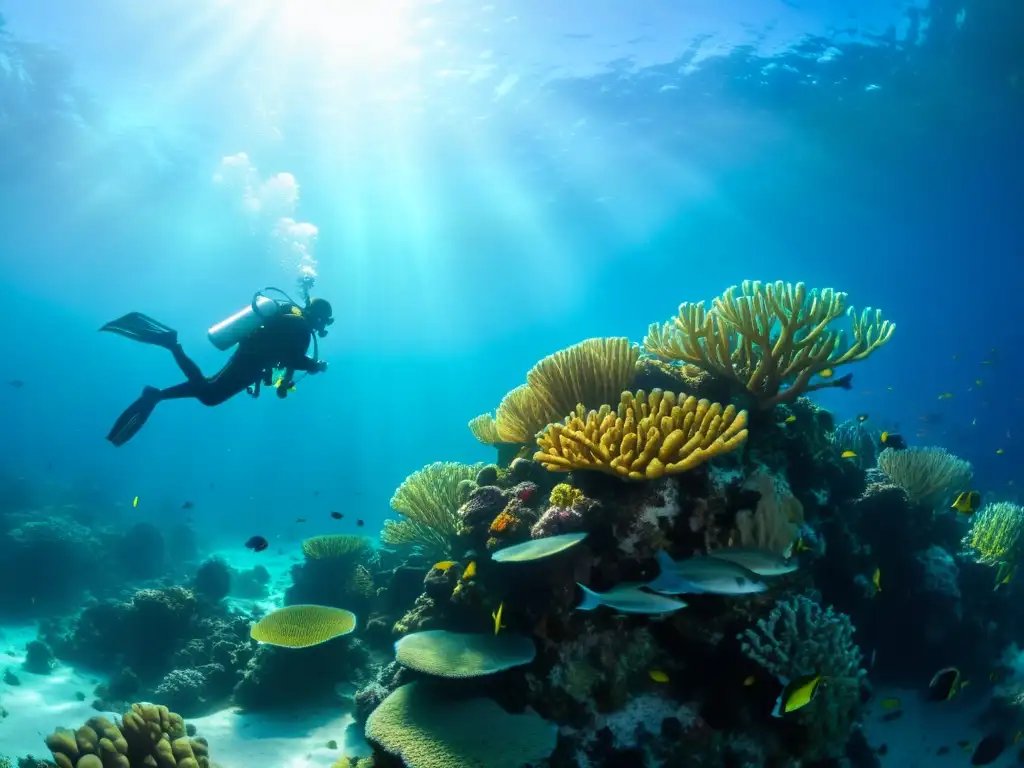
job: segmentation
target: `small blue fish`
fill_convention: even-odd
[[[578,610],[593,610],[603,605],[623,613],[651,615],[667,614],[686,607],[686,602],[661,595],[643,591],[641,584],[621,584],[603,593],[593,591],[581,584],[577,583],[583,594],[583,599],[577,607]]]

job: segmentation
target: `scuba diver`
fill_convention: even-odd
[[[280,289],[268,288],[256,293],[250,305],[209,329],[208,336],[216,347],[224,351],[237,344],[237,348],[223,368],[211,377],[205,377],[199,368],[185,353],[177,338],[176,331],[141,313],[132,312],[103,326],[100,330],[112,332],[140,342],[155,345],[169,350],[186,378],[186,382],[164,389],[146,386],[141,396],[122,413],[106,438],[116,446],[122,446],[142,428],[158,403],[165,400],[193,398],[208,406],[217,406],[245,390],[255,398],[259,396],[261,384],[269,386],[273,383],[279,398],[285,398],[293,386],[295,371],[317,374],[327,370],[327,363],[318,359],[317,338],[327,336],[327,327],[333,323],[331,304],[324,299],[308,297],[312,279],[304,278],[299,281],[307,304],[302,308]],[[284,374],[274,383],[274,368],[284,369]],[[280,293],[284,300],[267,297],[266,292]],[[313,357],[306,356],[311,337],[313,342]]]

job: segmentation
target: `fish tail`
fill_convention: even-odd
[[[783,688],[780,692],[773,709],[771,716],[777,718],[781,718],[783,715],[782,711],[783,703],[790,681],[787,677],[781,676],[777,676],[778,681],[782,684]]]
[[[848,390],[852,389],[852,382],[853,374],[847,374],[836,381],[834,385],[841,388]]]
[[[593,610],[602,604],[600,595],[577,581],[577,585],[581,590],[583,594],[583,598],[576,610]]]

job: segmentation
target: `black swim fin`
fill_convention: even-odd
[[[147,386],[140,397],[127,408],[119,417],[107,436],[107,440],[116,446],[121,446],[132,438],[144,425],[160,400],[160,390],[156,388]]]
[[[102,326],[100,331],[109,331],[137,341],[170,349],[177,344],[177,332],[148,316],[138,312],[132,312]]]

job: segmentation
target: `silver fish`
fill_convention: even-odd
[[[667,614],[687,606],[683,601],[644,591],[639,584],[621,584],[603,593],[593,591],[581,584],[577,583],[583,593],[583,600],[576,608],[580,610],[593,610],[603,605],[623,613],[653,615]]]
[[[588,536],[586,532],[556,535],[527,541],[523,543],[503,548],[492,553],[492,561],[497,562],[527,562],[545,558],[558,554],[578,544]]]
[[[735,595],[759,593],[767,590],[767,585],[758,579],[756,574],[737,564],[727,560],[707,557],[695,557],[675,562],[662,550],[657,556],[660,573],[654,580],[646,585],[649,589],[662,594],[674,595],[692,593],[705,593]]]
[[[722,559],[739,565],[760,576],[769,577],[784,575],[798,570],[798,565],[796,561],[767,550],[748,548],[724,548],[711,551],[707,555],[712,558]]]

